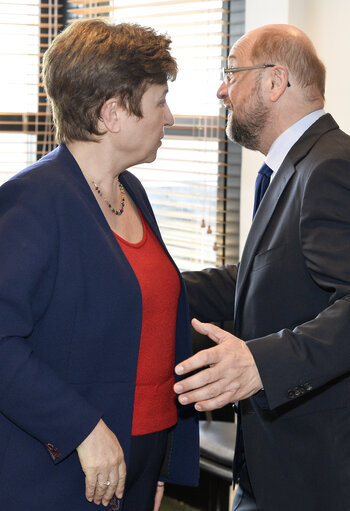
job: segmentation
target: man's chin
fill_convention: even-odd
[[[258,142],[258,137],[253,137],[251,133],[247,130],[245,130],[243,126],[239,126],[234,122],[228,118],[226,129],[226,134],[229,140],[237,143],[243,147],[253,150],[257,150],[259,145]]]
[[[229,140],[237,143],[243,145],[243,141],[244,135],[242,138],[242,135],[244,131],[241,126],[237,121],[232,111],[230,111],[229,116],[228,114],[226,129],[226,134]]]
[[[226,132],[227,138],[233,142],[235,142],[236,141],[234,137],[233,129],[234,121],[233,117],[233,113],[234,112],[230,111],[227,119]]]
[[[226,128],[226,134],[229,140],[237,143],[242,144],[242,140],[240,134],[240,130],[234,127],[233,123],[229,123],[228,121]]]

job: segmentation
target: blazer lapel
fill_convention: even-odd
[[[129,171],[125,171],[120,174],[120,181],[125,187],[127,191],[130,195],[136,205],[140,210],[145,219],[150,226],[157,237],[162,243],[161,235],[159,230],[149,202],[145,192],[143,193],[140,191],[143,190],[140,185],[138,185],[136,177]]]

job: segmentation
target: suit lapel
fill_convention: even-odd
[[[241,293],[250,271],[251,266],[261,239],[262,238],[275,209],[281,195],[287,184],[295,171],[293,163],[286,158],[267,190],[255,216],[246,241],[239,268],[237,280],[237,291],[235,303],[236,305],[240,304]]]
[[[321,136],[328,131],[339,128],[331,115],[326,114],[313,124],[302,136],[290,150],[266,192],[264,197],[255,216],[246,241],[240,264],[237,279],[235,306],[235,318],[237,318],[238,307],[243,307],[242,296],[253,261],[255,257],[261,240],[282,194],[289,181],[295,172],[296,167],[304,158]]]

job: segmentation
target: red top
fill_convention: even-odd
[[[115,235],[137,278],[141,289],[142,297],[142,324],[135,393],[132,431],[132,435],[143,435],[168,428],[177,423],[177,414],[176,399],[173,387],[175,380],[174,374],[175,358],[175,343],[177,310],[180,291],[180,281],[177,271],[149,226],[140,213],[143,226],[143,238],[137,245],[128,242],[116,234]]]

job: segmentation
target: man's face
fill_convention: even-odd
[[[225,107],[230,110],[227,123],[226,132],[229,139],[236,142],[249,149],[255,150],[259,150],[261,146],[261,136],[269,118],[269,111],[264,102],[261,84],[261,70],[250,70],[231,74],[231,80],[227,84],[223,82],[218,91],[217,96],[223,100]],[[233,68],[254,65],[245,57],[245,53],[238,47],[233,47],[228,58],[228,67]]]
[[[247,100],[241,104],[239,102],[234,104],[231,99],[232,108],[229,114],[227,122],[226,133],[229,139],[235,141],[241,145],[249,149],[256,150],[260,149],[260,139],[262,132],[267,122],[269,112],[263,101],[261,90],[261,80],[257,80]]]

